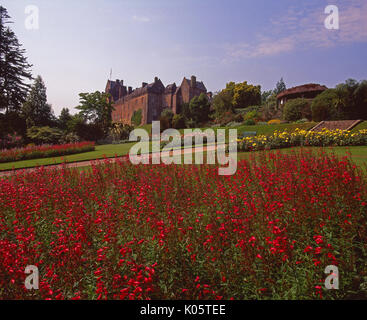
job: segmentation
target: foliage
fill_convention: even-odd
[[[287,88],[285,83],[282,77],[278,82],[277,81],[276,87],[274,91],[275,95],[277,95],[286,90]]]
[[[163,110],[160,116],[160,127],[161,131],[163,131],[167,129],[172,128],[172,122],[174,115],[171,109],[169,108],[167,108]]]
[[[62,137],[62,131],[56,128],[51,128],[47,126],[43,127],[32,127],[28,129],[27,130],[27,137],[33,142],[39,145],[46,144],[55,144],[59,143],[59,142]]]
[[[305,99],[301,98],[296,98],[298,99],[294,99],[287,101],[284,107],[283,112],[283,116],[286,121],[296,121],[303,118],[311,118],[311,110],[309,101]]]
[[[72,117],[72,118],[67,124],[68,129],[67,132],[73,133],[77,135],[81,140],[88,141],[95,141],[95,142],[105,137],[105,134],[103,130],[99,124],[92,123],[88,123],[85,119],[81,114],[77,114],[73,116]]]
[[[0,181],[0,227],[2,231],[0,251],[2,276],[0,280],[0,295],[5,300],[24,299],[87,299],[165,300],[170,299],[199,300],[225,299],[349,299],[353,290],[355,298],[366,298],[361,274],[366,274],[367,230],[366,220],[367,176],[348,159],[307,152],[294,152],[290,154],[272,153],[251,154],[249,161],[239,161],[236,176],[218,176],[217,166],[176,165],[136,166],[124,161],[102,163],[83,173],[73,170],[49,170],[41,169],[28,173],[20,173]],[[324,269],[327,265],[338,265],[341,275],[340,290],[322,290],[325,277]],[[40,267],[40,290],[24,290],[25,267],[31,264]]]
[[[196,125],[198,125],[206,123],[209,119],[210,107],[210,103],[207,96],[203,93],[201,93],[200,96],[196,96],[192,99],[191,100],[189,106],[191,119],[193,120]]]
[[[247,120],[251,120],[249,119],[256,121],[259,117],[259,115],[257,111],[256,110],[252,110],[254,111],[251,111],[245,114],[244,118],[245,122]]]
[[[0,110],[5,110],[5,113],[11,112],[18,112],[22,104],[25,101],[29,86],[26,81],[32,79],[30,70],[31,66],[27,61],[25,55],[25,51],[21,46],[14,32],[9,28],[10,18],[5,8],[0,5]]]
[[[186,121],[184,116],[180,114],[175,114],[172,120],[172,127],[176,129],[182,129],[186,128]]]
[[[67,130],[68,128],[68,122],[72,120],[73,118],[68,108],[63,108],[61,111],[60,115],[58,119],[58,124],[59,128],[63,130]]]
[[[268,121],[275,118],[280,117],[281,117],[281,112],[278,108],[276,95],[274,92],[266,101],[266,102],[262,104],[261,109],[262,116],[264,120]]]
[[[234,87],[233,92],[233,99],[232,103],[235,108],[244,108],[255,105],[260,105],[261,103],[261,87],[259,86],[255,86],[247,83],[247,81],[244,81],[244,82],[236,84]]]
[[[22,136],[23,138],[26,134],[26,125],[25,120],[21,117],[19,113],[14,111],[10,111],[6,113],[0,113],[0,137],[5,136],[9,134],[12,135],[16,133]]]
[[[23,138],[15,133],[13,134],[8,134],[1,138],[0,139],[0,150],[4,149],[8,149],[20,147],[23,143]]]
[[[233,96],[232,96],[230,91],[229,91],[225,89],[220,92],[215,95],[214,95],[212,104],[213,106],[214,112],[213,116],[217,123],[218,121],[217,120],[225,114],[232,113],[234,112],[234,108],[232,102]]]
[[[328,89],[316,97],[313,101],[311,105],[312,115],[312,119],[317,122],[327,120],[334,120],[338,118],[337,113],[336,107],[337,99],[338,98],[335,89]]]
[[[72,132],[70,133],[68,133],[67,132],[61,137],[60,142],[61,144],[65,144],[81,142],[81,140],[79,136]]]
[[[112,122],[112,114],[113,108],[112,103],[109,98],[111,95],[97,91],[93,93],[80,93],[80,105],[76,107],[80,112],[87,122],[90,123],[96,127],[99,127],[101,131],[105,134],[107,134]]]
[[[138,109],[140,110],[135,110],[131,118],[131,122],[135,127],[136,125],[136,127],[141,125],[142,121],[142,109]]]
[[[50,126],[55,122],[55,118],[51,106],[47,102],[46,87],[41,77],[42,76],[37,76],[33,84],[25,102],[22,107],[21,111],[22,115],[26,122],[27,128],[34,127]]]
[[[113,142],[123,141],[124,140],[128,140],[129,138],[130,133],[134,128],[134,127],[127,124],[119,123],[114,123],[110,129],[109,134]]]
[[[80,143],[76,143],[57,145],[28,146],[28,147],[5,150],[0,151],[0,163],[13,162],[23,160],[46,158],[67,155],[81,153],[95,150],[94,143],[90,142],[82,142]]]
[[[238,151],[266,150],[302,146],[323,146],[321,147],[330,146],[363,146],[367,145],[367,130],[361,130],[358,132],[354,132],[338,130],[331,131],[325,130],[319,132],[302,130],[297,129],[293,132],[274,132],[274,134],[269,136],[261,135],[254,137],[247,137],[238,141]]]
[[[244,121],[244,125],[251,126],[255,125],[256,123],[254,119],[248,119]]]

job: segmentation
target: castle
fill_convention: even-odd
[[[123,80],[112,81],[108,80],[106,87],[105,92],[110,94],[110,98],[114,108],[112,115],[112,121],[131,124],[131,119],[135,111],[141,110],[142,114],[142,120],[141,124],[149,124],[156,120],[159,120],[161,112],[167,108],[171,109],[174,114],[180,113],[183,103],[189,103],[193,97],[198,96],[202,93],[207,94],[210,99],[212,94],[208,92],[203,82],[197,81],[196,77],[192,75],[191,80],[184,78],[180,86],[178,86],[174,83],[165,87],[159,78],[155,77],[154,82],[149,84],[144,82],[141,87],[134,90],[130,87],[124,86]]]

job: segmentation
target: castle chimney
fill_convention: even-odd
[[[196,78],[197,77],[193,76],[191,78],[191,85],[194,89],[196,86]]]
[[[131,86],[129,86],[128,89],[128,94],[131,94],[132,92],[133,91]]]
[[[155,77],[154,80],[155,83],[158,82],[158,77]]]

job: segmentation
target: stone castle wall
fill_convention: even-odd
[[[207,92],[205,85],[201,82],[196,82],[196,77],[192,76],[190,80],[184,78],[181,85],[178,87],[174,84],[168,85],[166,88],[157,76],[152,84],[142,83],[142,87],[134,90],[130,87],[123,86],[123,81],[118,80],[114,81],[108,81],[106,87],[105,92],[110,94],[114,109],[112,113],[112,121],[131,124],[131,119],[135,111],[142,110],[142,124],[148,124],[155,120],[159,120],[161,112],[166,108],[170,108],[174,114],[179,113],[182,103],[189,102],[194,97]]]

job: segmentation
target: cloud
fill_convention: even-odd
[[[152,20],[148,17],[144,16],[139,16],[135,15],[132,17],[133,21],[143,23],[147,23],[151,21]]]
[[[256,37],[255,41],[251,43],[238,43],[226,46],[227,55],[232,59],[248,58],[270,56],[295,51],[293,50],[312,48],[328,48],[343,45],[350,43],[367,42],[367,2],[364,0],[347,1],[345,0],[335,1],[339,9],[340,30],[329,30],[324,27],[324,21],[327,16],[324,12],[325,6],[314,8],[306,7],[301,10],[296,8],[290,8],[285,15],[271,21],[271,26],[268,31]]]

